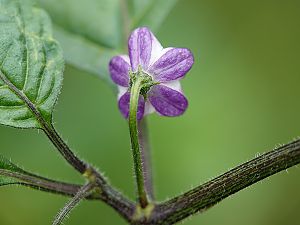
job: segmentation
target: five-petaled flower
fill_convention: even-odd
[[[137,119],[142,119],[144,115],[151,113],[155,111],[160,115],[172,117],[180,115],[184,113],[188,105],[188,101],[182,92],[179,80],[190,70],[194,62],[193,56],[190,50],[185,48],[163,48],[151,31],[145,27],[134,29],[129,38],[128,43],[129,58],[126,54],[113,57],[109,64],[109,69],[112,80],[117,84],[119,89],[118,100],[118,105],[123,117],[128,118],[129,112],[130,94],[130,90],[133,78],[141,72],[149,77],[153,84],[149,86],[144,94],[140,94],[137,111]]]

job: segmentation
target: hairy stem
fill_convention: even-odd
[[[63,220],[69,215],[70,211],[76,207],[80,202],[82,200],[89,195],[90,191],[94,188],[94,184],[90,183],[87,184],[81,187],[74,197],[64,206],[56,216],[52,224],[53,225],[58,225],[62,224]]]
[[[76,156],[69,147],[63,140],[59,135],[52,125],[46,125],[42,128],[50,140],[65,159],[69,164],[89,180],[91,180],[95,181],[100,188],[103,188],[106,184],[107,186],[107,182],[103,176],[94,168],[90,165],[86,163]]]
[[[24,171],[24,173],[14,172],[4,169],[0,169],[0,176],[12,177],[19,181],[12,181],[6,185],[20,185],[29,187],[37,190],[44,191],[50,193],[57,194],[74,197],[82,187],[81,185],[67,183],[53,180],[46,178]],[[113,208],[124,218],[130,222],[135,210],[135,204],[129,200],[111,186],[106,184],[100,188],[99,191],[95,191],[86,196],[85,198],[91,200],[101,200]]]
[[[91,167],[76,156],[62,139],[56,131],[52,125],[51,122],[44,118],[40,111],[32,101],[20,90],[8,79],[4,73],[0,69],[0,80],[1,80],[8,86],[10,90],[16,94],[26,105],[28,109],[32,112],[36,119],[39,123],[40,124],[40,128],[45,132],[48,137],[61,154],[72,167],[82,174],[87,173],[85,172],[91,168]],[[100,181],[101,176],[97,171],[93,169],[93,172],[98,176]]]
[[[152,171],[151,162],[151,150],[150,146],[147,122],[146,118],[143,118],[140,122],[139,120],[138,127],[139,133],[138,133],[141,152],[143,170],[145,187],[148,195],[151,200],[154,200],[153,185]]]
[[[63,140],[59,135],[53,126],[47,124],[43,126],[43,129],[45,133],[49,139],[57,149],[60,153],[72,167],[76,169],[79,173],[84,174],[86,171],[88,167],[88,165],[76,156],[69,147]]]
[[[154,209],[152,222],[156,224],[172,224],[182,220],[195,213],[202,212],[211,207],[225,198],[263,179],[286,169],[300,163],[300,139],[282,146],[274,150],[264,154],[231,170],[216,178],[202,185],[168,201],[160,204]],[[144,223],[147,224],[154,224],[152,223]]]
[[[137,185],[138,197],[141,207],[144,208],[148,205],[149,202],[145,186],[144,179],[143,167],[142,163],[141,152],[139,142],[138,128],[137,115],[138,105],[140,93],[142,86],[142,78],[138,75],[136,79],[133,83],[131,89],[130,99],[129,116],[129,126],[131,142],[132,152],[133,154],[134,168],[136,180]]]
[[[60,194],[68,196],[73,196],[75,192],[79,190],[81,186],[79,185],[71,184],[63,182],[56,181],[29,173],[24,174],[3,169],[0,169],[0,175],[15,178],[21,181],[22,182],[15,182],[15,184],[19,184],[32,187],[33,188],[57,194]]]

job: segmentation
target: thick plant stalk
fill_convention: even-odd
[[[195,213],[205,211],[227,197],[230,196],[243,189],[281,171],[284,171],[288,168],[296,165],[300,163],[300,139],[282,146],[272,151],[266,153],[250,161],[240,165],[235,168],[204,184],[168,201],[158,205],[153,213],[153,221],[144,224],[173,224],[182,220]]]

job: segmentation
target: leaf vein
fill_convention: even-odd
[[[37,120],[42,127],[44,127],[48,124],[47,123],[44,119],[41,114],[36,107],[27,97],[23,92],[16,88],[16,87],[7,77],[7,76],[4,71],[0,69],[0,79],[7,85],[8,85],[12,92],[13,92],[22,100],[23,100],[27,107],[35,116]]]
[[[0,105],[0,109],[20,109],[26,107],[27,109],[27,106],[25,105],[10,105],[8,106]]]
[[[53,77],[51,80],[51,85],[48,91],[38,104],[38,106],[40,106],[44,104],[47,99],[48,99],[52,92],[54,87],[55,81],[55,80]]]

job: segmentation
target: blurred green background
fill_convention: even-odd
[[[191,105],[184,116],[177,118],[166,118],[155,115],[149,116],[150,133],[153,150],[153,161],[156,195],[158,200],[169,198],[198,185],[253,157],[257,154],[267,151],[300,135],[300,62],[300,0],[257,0],[249,1],[227,0],[182,0],[177,3],[157,33],[158,38],[164,46],[190,47],[196,57],[193,68],[183,81],[183,87]],[[134,199],[134,184],[128,131],[126,122],[120,115],[117,108],[115,95],[107,85],[97,78],[67,66],[63,89],[56,107],[54,117],[55,125],[65,139],[80,156],[100,168],[113,184],[130,197]],[[300,225],[299,211],[300,207],[300,169],[294,167],[250,187],[223,201],[203,214],[194,216],[183,223],[187,225],[241,224],[246,225]],[[82,182],[81,178],[61,158],[43,134],[33,130],[20,130],[0,126],[1,144],[1,153],[26,169],[51,177],[67,181]],[[21,187],[1,187],[0,225],[33,225],[50,224],[54,216],[67,200],[66,198],[36,191]],[[65,224],[76,225],[102,224],[107,225],[126,224],[114,211],[102,203],[96,202],[83,202],[72,214]]]

